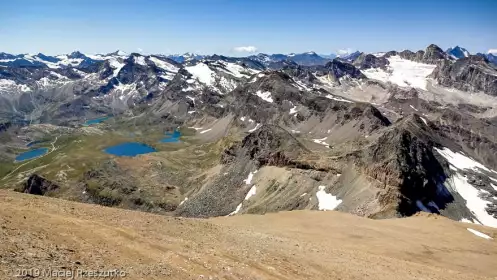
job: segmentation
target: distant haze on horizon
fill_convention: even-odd
[[[123,0],[118,2],[106,0],[48,0],[44,1],[28,0],[4,1],[0,13],[0,52],[17,53],[43,53],[52,55],[72,52],[76,50],[90,54],[112,52],[119,49],[129,53],[134,52],[172,54],[190,52],[205,54],[218,54],[236,56],[243,56],[255,53],[297,53],[313,51],[319,54],[326,54],[357,50],[371,52],[409,49],[414,51],[424,49],[432,42],[444,49],[458,45],[473,53],[497,49],[497,1],[482,0],[468,1],[455,0],[449,1],[394,1],[390,0],[378,1],[355,0],[343,1],[321,0],[293,1],[274,0],[270,1],[256,0],[250,1],[234,0],[230,1],[218,0],[213,1],[201,0],[168,1],[148,0],[141,1]]]

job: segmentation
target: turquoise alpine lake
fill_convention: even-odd
[[[156,151],[154,148],[142,143],[136,142],[126,142],[128,143],[124,143],[109,147],[104,150],[106,153],[118,156],[124,156],[133,157],[137,155],[151,153]]]
[[[37,148],[20,154],[14,159],[17,161],[23,161],[39,157],[47,153],[48,152],[48,148]]]
[[[168,132],[165,133],[166,137],[161,140],[160,142],[165,143],[175,143],[180,142],[179,138],[181,137],[181,132],[176,130],[172,133]]]
[[[97,118],[97,119],[88,120],[83,124],[87,126],[100,123],[110,118],[111,117],[106,116],[106,117]]]

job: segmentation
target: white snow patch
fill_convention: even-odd
[[[240,203],[233,212],[232,212],[227,216],[231,216],[236,214],[240,211],[242,207],[242,203]]]
[[[201,127],[197,127],[199,128],[195,127],[187,127],[190,128],[195,129],[196,130],[200,130],[204,128]]]
[[[325,142],[324,141],[328,138],[326,137],[325,137],[321,139],[313,139],[313,142],[319,144],[323,145],[329,148],[329,145]]]
[[[296,114],[298,112],[297,107],[298,106],[294,106],[294,107],[290,109],[290,115]]]
[[[497,228],[497,219],[495,218],[486,211],[486,209],[488,202],[479,196],[479,191],[469,183],[465,177],[457,173],[448,179],[450,188],[451,187],[460,194],[463,199],[466,200],[466,206],[473,214],[480,223],[484,225]]]
[[[213,129],[207,129],[202,131],[201,130],[200,134],[203,134],[208,132],[212,130]]]
[[[248,200],[249,199],[256,194],[256,187],[257,186],[253,185],[247,194],[245,198],[245,200]]]
[[[15,81],[6,79],[0,79],[0,87],[6,87],[15,86],[17,85]]]
[[[120,62],[115,58],[111,58],[109,61],[109,63],[110,67],[114,69],[113,73],[113,77],[116,77],[120,71],[125,65],[125,64]]]
[[[185,197],[183,201],[180,202],[179,206],[180,206],[188,200],[188,197]]]
[[[416,111],[420,111],[414,107],[415,106],[409,105],[410,107]]]
[[[490,240],[493,239],[493,238],[485,234],[473,229],[469,228],[466,229],[475,235],[483,238],[486,239]]]
[[[256,92],[257,97],[258,96],[265,101],[268,102],[272,103],[273,101],[272,96],[271,98],[271,93],[266,91],[267,92],[263,92],[259,90],[259,91]]]
[[[245,121],[246,117],[240,117],[240,119],[243,123]]]
[[[497,186],[491,183],[490,182],[491,187],[495,189],[497,192]]]
[[[326,96],[325,96],[326,98],[338,101],[350,103],[354,103],[352,101],[348,100],[345,99],[340,97],[329,94]]]
[[[185,97],[191,100],[192,100],[192,101],[195,106],[195,98],[194,98],[190,96],[187,96]]]
[[[249,130],[250,131],[247,131],[251,133],[257,130],[261,125],[260,122],[259,124],[258,122],[254,128]]]
[[[441,155],[452,165],[456,168],[459,169],[471,169],[477,171],[479,171],[476,169],[481,169],[487,171],[487,172],[491,172],[492,171],[481,164],[459,152],[454,152],[449,149],[445,147],[442,149],[435,148],[436,151]]]
[[[299,196],[302,197],[308,194],[306,193],[304,193]]]
[[[225,67],[230,73],[236,77],[241,78],[246,78],[253,74],[260,72],[253,69],[247,68],[246,68],[240,65],[234,63],[224,62],[223,63]]]
[[[432,73],[436,66],[428,64],[420,63],[400,58],[400,56],[393,56],[388,58],[389,62],[387,71],[377,68],[362,70],[363,74],[370,79],[380,80],[380,81],[393,83],[402,87],[412,87],[426,90],[427,81],[426,77]]]
[[[373,55],[377,57],[381,57],[385,55],[387,53],[385,52],[380,52],[376,53],[373,53]]]
[[[293,130],[292,128],[291,132],[294,133],[299,133],[301,132],[297,130]]]
[[[424,125],[428,125],[428,124],[425,118],[421,117],[419,118],[426,124]]]
[[[210,69],[209,66],[204,63],[200,63],[194,66],[185,67],[186,70],[190,73],[200,82],[206,85],[211,86],[212,86],[215,81],[215,72]]]
[[[319,210],[323,210],[324,211],[329,210],[333,210],[343,201],[328,193],[327,194],[325,190],[326,186],[319,186],[319,191],[315,193],[318,200],[318,206]]]
[[[149,60],[153,62],[157,67],[167,71],[175,73],[178,72],[179,68],[170,63],[163,61],[158,58],[152,56],[148,58],[150,59]]]
[[[147,66],[145,59],[145,57],[141,56],[135,56],[134,58],[134,62],[137,64],[145,66]]]
[[[252,180],[255,173],[257,173],[257,171],[253,171],[255,172],[250,172],[247,178],[244,180],[245,184],[250,185]]]

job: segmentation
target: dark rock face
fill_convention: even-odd
[[[497,96],[497,70],[489,64],[486,59],[478,56],[468,56],[470,57],[460,59],[453,63],[446,60],[438,66],[431,75],[439,84],[448,87],[453,87],[465,91],[470,91],[475,92],[482,91],[490,95]]]
[[[380,68],[384,69],[389,63],[389,61],[384,57],[377,57],[371,54],[366,54],[362,53],[353,63],[353,65],[360,69]]]
[[[59,187],[59,186],[48,180],[36,174],[32,174],[25,183],[21,191],[22,192],[30,194],[39,195],[44,195],[48,192],[54,191],[60,188]]]
[[[68,57],[68,58],[75,59],[83,59],[87,58],[84,54],[78,51],[75,51],[71,53]]]
[[[334,78],[337,79],[341,78],[345,76],[348,76],[355,79],[362,79],[366,78],[362,72],[353,65],[345,62],[343,62],[337,59],[334,59],[333,61],[326,64],[325,67]]]
[[[422,61],[422,62],[430,64],[435,64],[441,60],[448,59],[449,59],[448,55],[439,47],[437,45],[431,44],[426,49],[423,56]]]
[[[441,210],[445,205],[453,201],[453,197],[443,184],[447,176],[443,168],[444,161],[438,161],[433,152],[434,143],[431,139],[430,130],[417,115],[412,115],[400,121],[393,127],[379,138],[375,144],[369,147],[363,156],[366,172],[372,177],[385,183],[386,189],[378,199],[382,205],[395,205],[398,213],[402,215],[412,215],[420,210],[420,203],[427,206],[431,200],[436,203]],[[438,212],[438,209],[429,209],[433,212]]]
[[[390,51],[384,54],[386,55],[382,56],[385,58],[389,58],[389,57],[398,55],[398,52],[396,51]]]
[[[398,54],[401,58],[405,59],[412,60],[414,61],[416,58],[416,53],[413,52],[409,50],[405,50],[398,53]]]
[[[272,165],[283,166],[291,164],[292,159],[296,159],[298,155],[308,150],[294,137],[294,136],[280,127],[273,125],[264,125],[256,131],[246,136],[241,143],[236,144],[224,151],[221,162],[225,164],[232,161],[237,157],[247,157],[252,160],[256,160],[260,165]]]

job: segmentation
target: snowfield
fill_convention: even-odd
[[[214,84],[215,80],[215,72],[210,69],[209,66],[204,63],[198,63],[197,65],[193,66],[185,67],[185,68],[188,72],[192,74],[192,76],[200,82],[208,86],[212,86]]]
[[[271,92],[263,92],[259,90],[259,91],[256,92],[257,97],[258,96],[265,101],[268,102],[272,103],[273,101],[273,99],[271,95]]]
[[[452,165],[456,168],[459,169],[471,169],[477,172],[479,168],[488,172],[491,172],[491,170],[487,168],[483,165],[459,152],[454,152],[449,149],[444,147],[443,149],[434,148],[441,155]]]
[[[151,56],[150,55],[149,60],[153,62],[157,67],[169,72],[177,73],[179,69],[179,68],[167,62],[163,61],[158,58]]]
[[[109,61],[109,63],[110,67],[114,69],[113,73],[113,77],[116,77],[120,71],[125,65],[125,64],[120,62],[115,58],[111,58]]]
[[[331,194],[327,193],[324,189],[327,187],[326,186],[319,186],[319,191],[315,193],[318,200],[318,206],[319,210],[327,211],[328,210],[334,210],[339,204],[343,201],[339,199]]]
[[[482,171],[492,172],[496,172],[489,169],[472,159],[458,152],[454,152],[447,148],[440,149],[436,148],[434,149],[450,163],[450,168],[456,172],[456,173],[446,180],[446,185],[460,195],[466,202],[466,206],[478,221],[481,224],[492,227],[497,228],[497,219],[486,211],[489,202],[481,197],[482,191],[470,184],[466,176],[460,173],[461,170],[472,170],[478,172]]]
[[[469,228],[466,229],[477,236],[490,240],[493,239],[493,238],[485,234],[473,229]]]
[[[393,56],[388,58],[389,64],[386,71],[382,69],[377,68],[362,70],[363,74],[370,79],[378,80],[384,82],[390,82],[402,87],[412,87],[426,90],[427,82],[427,76],[431,74],[436,67],[436,65],[425,64],[403,59],[398,56]]]

